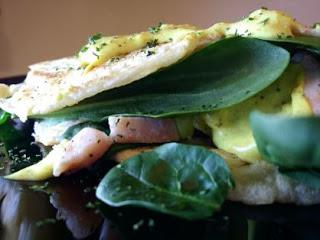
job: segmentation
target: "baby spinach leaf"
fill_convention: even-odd
[[[298,170],[286,171],[282,171],[280,172],[291,178],[297,181],[302,183],[307,186],[314,188],[320,188],[320,172],[315,170],[310,169],[308,170]]]
[[[134,115],[156,117],[172,116],[193,113],[206,112],[230,106],[247,99],[268,86],[278,78],[284,71],[289,63],[290,57],[289,53],[284,49],[261,40],[237,37],[223,40],[213,43],[180,62],[167,68],[157,72],[131,84],[101,93],[78,104],[47,115],[33,116],[37,118],[47,118],[82,119],[94,121],[100,121],[111,115]]]
[[[269,115],[255,112],[250,115],[250,121],[256,143],[260,153],[262,154],[264,160],[286,169],[305,169],[320,168],[320,117],[297,117],[293,118],[281,116]]]
[[[318,55],[320,55],[320,39],[319,37],[307,36],[296,36],[298,37],[280,38],[269,40],[275,43],[277,43],[284,47],[287,47],[295,49],[297,48],[300,49],[304,49],[312,52]]]
[[[70,139],[75,135],[81,130],[86,127],[91,127],[100,130],[104,132],[108,135],[110,134],[110,130],[107,122],[102,123],[90,122],[82,122],[68,128],[63,134],[62,137],[62,139]]]
[[[1,125],[7,122],[10,117],[10,114],[4,111],[0,110],[0,125]]]
[[[219,156],[203,147],[174,143],[169,143],[156,148],[152,151],[143,153],[133,157],[111,169],[99,184],[96,194],[99,199],[112,206],[122,206],[129,205],[145,207],[160,212],[191,220],[209,217],[220,208],[229,190],[234,184],[229,170],[223,159]]]

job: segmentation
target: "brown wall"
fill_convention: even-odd
[[[205,27],[219,21],[233,21],[245,15],[250,11],[263,6],[270,8],[283,10],[291,14],[304,23],[310,24],[320,19],[318,12],[320,8],[320,0],[263,0],[246,0],[242,1],[230,0],[200,0],[196,1],[188,0],[164,0],[160,1],[144,0],[134,0],[130,1],[120,0],[6,0],[0,0],[0,77],[17,75],[26,73],[29,64],[48,59],[52,59],[73,54],[85,43],[88,36],[97,32],[101,32],[107,35],[141,31],[160,21],[174,23],[190,23]]]

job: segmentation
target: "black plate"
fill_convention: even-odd
[[[263,239],[319,239],[320,233],[320,205],[305,207],[290,205],[247,206],[239,203],[226,202],[219,213],[207,219],[199,221],[186,221],[173,217],[155,213],[141,208],[112,208],[98,201],[95,197],[95,188],[101,178],[114,164],[110,162],[104,162],[95,165],[89,169],[67,177],[34,183],[9,181],[0,177],[1,217],[1,224],[0,231],[1,239],[24,239],[28,240],[57,239],[108,239],[112,240],[125,239],[191,239],[195,240],[220,239]],[[11,120],[8,128],[0,130],[3,133],[8,131],[14,136],[8,146],[10,150],[9,156],[1,155],[0,159],[1,175],[14,171],[39,159],[40,157],[28,158],[28,156],[40,154],[40,148],[30,143],[33,139],[29,136],[32,130],[32,122],[25,124]],[[23,76],[3,80],[2,82],[18,83],[25,78]]]

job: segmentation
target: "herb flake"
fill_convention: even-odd
[[[96,41],[102,38],[102,34],[101,33],[97,33],[95,34],[91,36],[90,36],[88,40],[89,44],[93,44],[92,45],[96,43]]]
[[[154,34],[158,33],[161,29],[161,26],[164,24],[161,22],[160,21],[157,25],[149,27],[148,30],[150,33]]]
[[[270,19],[269,17],[267,19],[266,17],[263,21],[259,22],[264,25],[266,25]]]

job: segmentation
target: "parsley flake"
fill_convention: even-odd
[[[161,30],[162,22],[160,22],[156,25],[148,28],[148,31],[153,34],[155,34],[159,32]]]
[[[98,60],[100,57],[97,53],[93,52],[92,54],[97,57]]]
[[[147,51],[147,56],[146,54],[147,57],[151,55],[155,54],[155,51],[149,51],[151,50]]]
[[[89,49],[88,48],[87,46],[83,46],[80,50],[80,52],[85,52]]]
[[[101,39],[102,38],[102,34],[101,33],[97,33],[95,34],[91,36],[90,36],[88,40],[89,44],[95,44],[97,40]]]
[[[268,18],[264,19],[264,20],[260,22],[261,24],[266,25],[268,22],[270,18]]]
[[[158,39],[154,39],[154,40],[149,41],[146,43],[146,47],[150,48],[154,47],[158,45]]]

